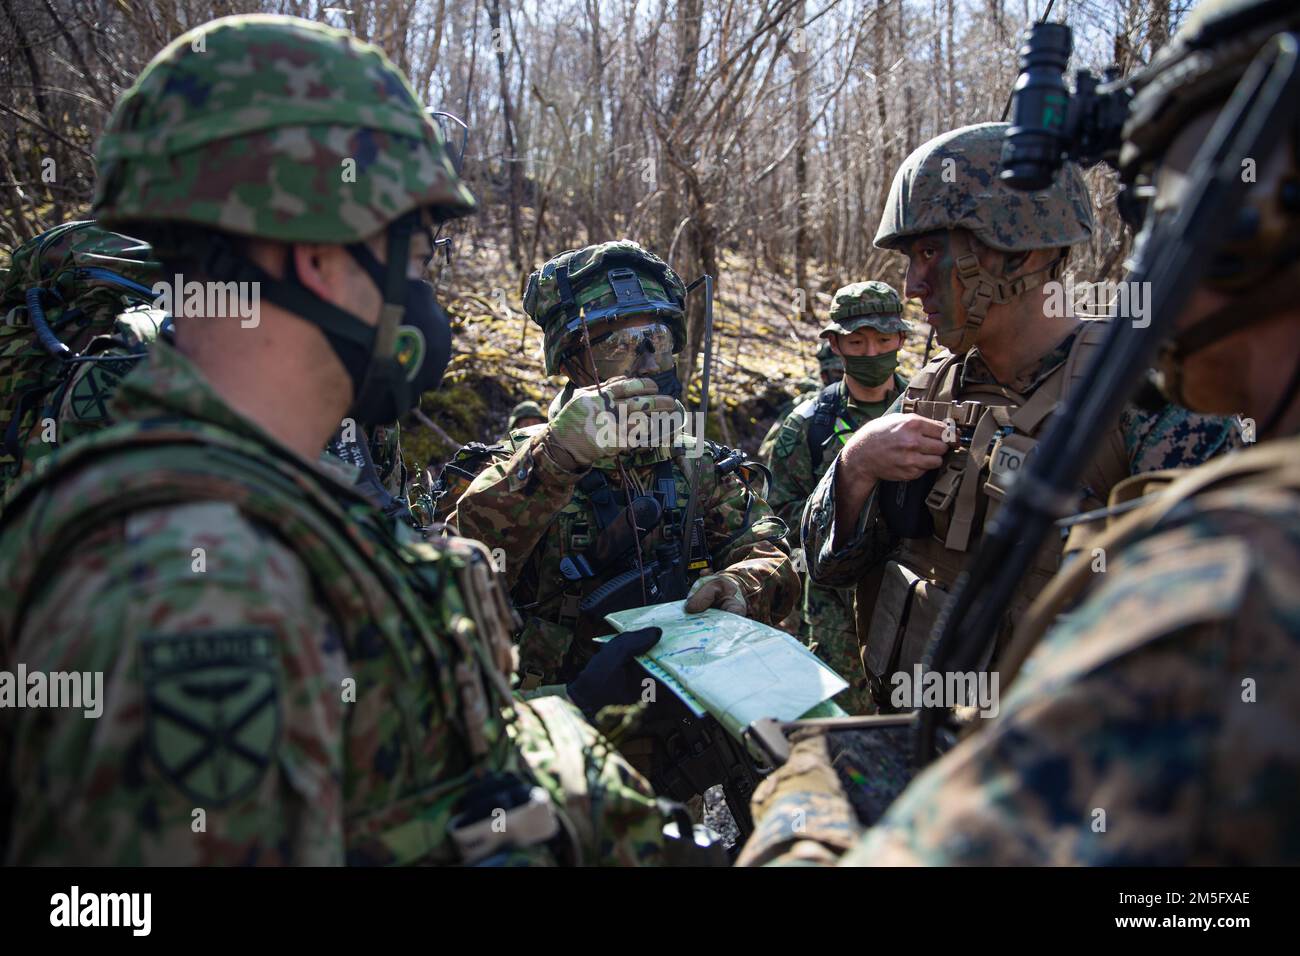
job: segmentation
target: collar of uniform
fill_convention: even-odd
[[[1055,346],[1044,355],[1031,374],[1012,383],[1003,383],[998,381],[982,358],[977,347],[972,348],[962,366],[961,385],[976,384],[992,384],[1004,387],[1023,394],[1031,393],[1040,383],[1065,362],[1075,339],[1079,332],[1077,328],[1070,332]]]
[[[847,409],[869,414],[872,409],[882,403],[879,402],[861,402],[853,397],[847,386],[842,388],[843,406]],[[893,377],[893,388],[882,400],[887,408],[907,387],[909,381],[896,370]]]
[[[110,402],[111,413],[119,420],[136,420],[159,417],[188,419],[211,424],[233,433],[282,450],[294,458],[303,460],[252,421],[238,413],[222,399],[194,364],[173,346],[160,338],[152,346],[145,361],[124,378]]]

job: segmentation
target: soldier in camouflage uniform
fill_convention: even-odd
[[[824,342],[819,348],[817,354],[820,378],[823,387],[841,380],[845,374],[845,364],[842,357],[835,353],[829,342]]]
[[[429,512],[422,505],[423,485],[411,479],[403,457],[400,439],[400,427],[397,423],[361,428],[354,421],[346,420],[328,442],[322,457],[322,464],[334,468],[343,480],[352,482],[382,512],[390,518],[418,527],[428,524]]]
[[[32,472],[38,461],[72,439],[110,425],[108,401],[120,380],[134,367],[166,325],[166,313],[149,307],[161,270],[147,243],[103,229],[92,220],[63,223],[15,249],[0,285],[0,307],[5,313],[0,335],[0,493],[19,475]],[[43,343],[37,330],[44,325],[52,337]]]
[[[440,523],[454,528],[456,503],[494,454],[500,453],[506,446],[500,442],[493,444],[472,442],[457,450],[440,470],[427,497],[421,501],[421,509],[427,508],[431,523]],[[507,435],[501,441],[508,441],[511,433],[517,430],[543,424],[547,421],[546,413],[537,402],[529,400],[517,404],[512,410],[508,419]]]
[[[772,487],[769,500],[775,512],[792,528],[798,528],[807,499],[843,444],[860,426],[884,413],[907,386],[907,381],[897,372],[898,354],[908,330],[897,291],[882,281],[866,281],[845,286],[835,293],[827,323],[820,334],[846,367],[846,375],[805,400],[784,419],[771,459]],[[860,662],[852,590],[818,585],[807,579],[804,590],[801,637],[825,661],[851,684],[834,699],[849,713],[866,713],[871,707]]]
[[[654,862],[662,858],[662,815],[648,787],[565,702],[514,703],[509,613],[480,546],[460,539],[429,543],[381,518],[366,498],[317,464],[321,448],[346,414],[363,427],[391,424],[440,379],[449,349],[449,325],[424,280],[435,223],[472,211],[475,201],[453,172],[440,137],[402,75],[378,49],[320,24],[286,17],[226,17],[181,36],[154,58],[118,104],[99,146],[95,211],[106,227],[139,230],[168,267],[198,281],[260,283],[260,320],[254,328],[210,311],[176,318],[176,346],[160,341],[114,397],[118,425],[75,442],[12,491],[0,531],[0,669],[103,674],[98,721],[70,709],[0,710],[6,816],[0,823],[0,845],[7,863],[245,864]]]
[[[796,383],[795,397],[783,404],[776,414],[775,419],[759,446],[757,457],[764,464],[771,468],[771,455],[776,443],[777,437],[786,417],[810,394],[843,378],[844,372],[843,359],[832,350],[829,342],[823,342],[817,352],[821,385],[811,378],[805,378]],[[797,522],[790,528],[797,533]]]
[[[619,240],[562,253],[530,277],[524,301],[525,312],[543,328],[546,372],[568,374],[570,381],[552,404],[548,423],[512,432],[502,444],[489,449],[477,476],[455,509],[459,530],[506,554],[505,574],[525,624],[518,644],[525,690],[565,682],[595,653],[592,638],[612,631],[601,614],[580,613],[579,602],[608,579],[653,556],[658,545],[678,546],[692,485],[698,492],[697,526],[692,535],[690,578],[696,581],[687,610],[718,607],[767,622],[782,618],[794,603],[798,583],[783,542],[786,529],[753,486],[755,476],[724,448],[683,433],[684,416],[673,358],[685,342],[684,286],[662,260],[632,242]],[[594,555],[632,497],[654,496],[660,516],[638,546],[588,565],[564,560]]]
[[[781,406],[759,447],[757,458],[772,471],[772,456],[780,430],[787,416],[806,399],[815,395],[822,388],[842,379],[844,374],[844,361],[833,352],[829,342],[823,342],[817,351],[821,386],[812,378],[801,379],[796,385],[796,396]],[[797,637],[801,632],[803,616],[802,601],[797,601],[795,606],[779,626]],[[788,524],[789,531],[787,542],[792,549],[798,548],[798,520]],[[802,591],[806,586],[806,568],[798,571]]]
[[[518,429],[527,428],[536,425],[544,424],[547,420],[547,416],[545,412],[537,402],[529,400],[518,403],[512,410],[508,419],[507,431],[512,432]]]
[[[795,385],[795,396],[787,400],[779,407],[772,423],[761,442],[757,454],[758,460],[770,468],[771,464],[771,455],[784,420],[794,409],[808,397],[817,393],[821,388],[814,379],[809,377],[798,380]]]
[[[801,530],[810,576],[818,585],[856,589],[856,611],[865,679],[875,707],[890,708],[888,688],[898,673],[909,675],[923,659],[935,619],[972,550],[1061,399],[1078,379],[1109,325],[1108,320],[1080,321],[1071,310],[1051,311],[1048,282],[1062,276],[1071,246],[1086,239],[1093,228],[1090,202],[1077,167],[1066,166],[1047,190],[1031,194],[1012,189],[996,178],[1006,124],[981,124],[942,134],[914,151],[897,172],[875,242],[908,256],[906,295],[919,298],[939,342],[950,350],[920,370],[888,413],[859,428],[840,451],[808,500]],[[1229,419],[1198,416],[1161,401],[1155,409],[1130,405],[1097,451],[1073,502],[1080,512],[1104,507],[1112,487],[1133,473],[1198,465],[1231,444],[1235,426]],[[994,646],[984,649],[984,662],[994,659],[1025,609],[1059,567],[1062,555],[1082,549],[1092,528],[1079,523],[1066,542],[1046,541],[1016,593]]]
[[[1119,518],[1096,543],[1115,556],[1104,574],[1094,574],[1082,561],[1056,579],[1032,609],[1003,663],[1012,684],[999,713],[920,776],[865,836],[847,805],[847,790],[827,762],[827,737],[812,735],[794,745],[791,763],[763,786],[764,833],[745,849],[746,862],[884,864],[1296,865],[1300,860],[1295,794],[1300,787],[1300,696],[1293,691],[1300,674],[1300,401],[1300,317],[1294,294],[1300,274],[1296,253],[1300,222],[1284,196],[1297,175],[1295,104],[1290,102],[1281,144],[1258,162],[1259,178],[1248,187],[1235,228],[1223,228],[1218,247],[1160,355],[1163,388],[1172,399],[1214,415],[1241,408],[1259,444],[1184,473],[1141,509]],[[1120,160],[1123,178],[1155,187],[1146,225],[1177,212],[1198,151],[1246,68],[1272,36],[1300,30],[1300,11],[1290,1],[1214,0],[1196,7],[1174,39],[1137,78]],[[806,828],[799,836],[784,822],[795,812]],[[1269,235],[1259,225],[1270,220],[1282,227]],[[1075,609],[1042,636],[1061,610]]]

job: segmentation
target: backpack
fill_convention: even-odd
[[[444,523],[453,512],[460,498],[473,482],[480,472],[486,469],[496,454],[505,450],[505,445],[470,442],[460,448],[444,466],[431,488],[430,495],[433,507],[432,522]]]
[[[108,425],[103,402],[121,378],[145,352],[158,332],[163,314],[138,308],[154,301],[152,286],[162,271],[145,242],[100,228],[93,220],[67,222],[15,248],[9,267],[0,277],[0,450],[0,492],[25,470],[23,460],[37,457],[34,448],[51,449],[77,432]],[[75,413],[83,428],[64,429],[60,410],[76,382]],[[47,419],[59,423],[52,436],[43,432]]]

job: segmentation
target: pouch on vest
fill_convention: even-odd
[[[532,690],[560,672],[573,637],[573,629],[535,616],[531,616],[527,620],[518,642],[520,685],[521,689]]]
[[[888,688],[891,676],[898,671],[910,672],[914,664],[922,662],[934,623],[948,595],[947,591],[917,575],[896,561],[887,561],[884,567],[880,588],[876,600],[863,658],[874,699],[883,712],[890,710]]]
[[[984,524],[988,525],[993,519],[1016,479],[1028,464],[1029,457],[1038,444],[1036,439],[1015,432],[999,436],[991,450],[988,460],[988,477],[983,486],[989,502]]]

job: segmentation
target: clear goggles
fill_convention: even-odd
[[[666,324],[654,323],[633,327],[620,327],[594,336],[591,340],[591,351],[596,371],[602,380],[617,376],[651,376],[674,367],[672,330]]]

